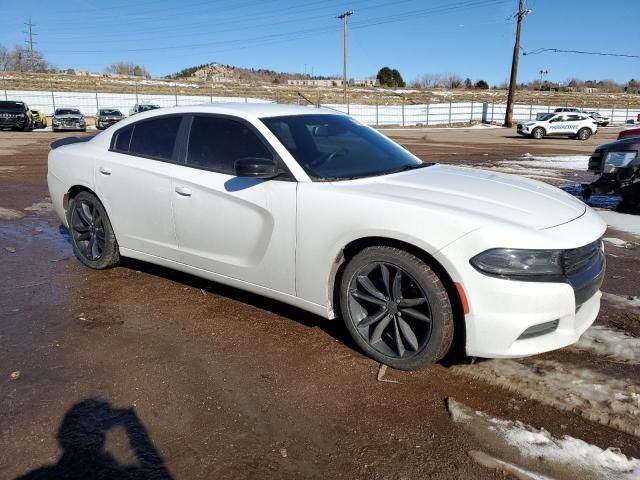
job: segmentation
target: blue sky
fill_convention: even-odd
[[[500,83],[508,79],[515,26],[512,15],[517,8],[517,0],[183,0],[66,0],[59,2],[48,0],[0,0],[0,43],[8,47],[25,42],[24,23],[31,14],[38,48],[58,67],[97,71],[116,61],[130,61],[144,65],[155,76],[162,76],[193,65],[215,61],[234,65],[283,71],[338,75],[342,72],[342,25],[335,15],[345,10],[352,10],[349,39],[349,76],[360,78],[374,75],[382,65],[397,68],[408,82],[425,73],[457,72],[460,76]],[[526,52],[540,48],[556,48],[632,54],[639,54],[640,34],[637,24],[640,13],[640,0],[527,0],[527,7],[533,12],[524,20],[522,46]],[[564,82],[567,78],[627,80],[640,77],[640,59],[605,57],[570,54],[545,53],[521,57],[519,81],[536,79],[541,68],[549,71],[548,80]]]

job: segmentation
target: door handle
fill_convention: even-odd
[[[111,175],[112,171],[111,168],[105,167],[99,167],[99,171],[101,174],[106,176]]]
[[[192,194],[190,189],[182,186],[177,186],[176,188],[175,186],[175,191],[179,196],[186,197],[190,197],[191,195]]]

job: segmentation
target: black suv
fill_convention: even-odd
[[[0,101],[0,129],[5,129],[9,128],[15,130],[31,131],[33,128],[32,116],[29,107],[24,102],[18,101]]]
[[[640,211],[640,137],[631,137],[598,146],[589,160],[589,170],[601,176],[589,185],[583,185],[583,196],[588,200],[592,193],[607,195],[608,194],[616,194],[622,196],[622,202],[617,209],[632,211]]]

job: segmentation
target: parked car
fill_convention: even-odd
[[[640,127],[638,128],[632,128],[620,131],[617,138],[620,139],[631,137],[636,137],[640,136]]]
[[[110,108],[102,108],[104,109],[99,109],[96,115],[96,128],[99,130],[103,130],[125,118],[123,114],[118,109]]]
[[[596,111],[585,111],[581,113],[584,113],[588,115],[596,121],[596,123],[599,127],[602,126],[607,126],[610,122],[610,117],[605,116]]]
[[[571,112],[576,113],[581,113],[581,110],[577,108],[571,107],[559,107],[561,108],[556,108],[554,111],[554,113],[567,113]]]
[[[580,113],[548,113],[543,115],[535,121],[521,122],[517,124],[517,133],[524,136],[528,136],[535,139],[540,139],[546,136],[570,136],[582,140],[586,140],[596,133],[598,128],[595,120],[587,115]]]
[[[29,131],[33,130],[33,122],[31,116],[31,111],[26,103],[19,101],[0,101],[0,129],[7,129]]]
[[[98,270],[115,266],[123,256],[151,262],[282,301],[330,319],[341,316],[358,346],[372,358],[396,368],[413,369],[439,360],[449,351],[455,335],[463,337],[468,355],[484,357],[519,357],[556,349],[576,342],[598,315],[605,262],[601,239],[607,224],[581,201],[555,187],[526,178],[466,168],[425,163],[377,131],[335,111],[290,105],[232,103],[162,109],[135,115],[90,139],[65,139],[53,143],[48,162],[48,185],[55,211],[68,230],[76,257],[85,265]]]
[[[162,108],[158,105],[152,104],[135,104],[133,108],[134,109],[131,109],[129,114],[132,115],[152,110],[158,109]]]
[[[86,121],[83,114],[77,108],[57,108],[52,118],[52,128],[55,133],[62,130],[75,130],[86,131]]]
[[[41,111],[32,109],[31,112],[32,123],[34,129],[43,129],[47,127],[47,118],[45,114]]]
[[[593,183],[583,186],[583,196],[588,200],[593,193],[605,195],[620,195],[622,199],[621,209],[640,211],[640,137],[628,137],[612,142],[598,146],[590,158],[588,169],[599,176]]]

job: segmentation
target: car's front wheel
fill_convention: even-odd
[[[541,139],[544,137],[545,133],[544,129],[540,127],[536,127],[531,133],[532,138],[535,139]]]
[[[385,364],[399,369],[410,370],[437,362],[449,351],[453,340],[453,316],[451,302],[443,283],[433,270],[419,258],[403,250],[387,246],[376,246],[366,248],[352,258],[345,268],[340,284],[340,298],[341,310],[347,329],[360,348],[368,355]]]
[[[577,133],[577,138],[580,140],[586,140],[590,138],[592,134],[591,130],[589,128],[583,127]]]
[[[119,249],[114,232],[106,212],[100,201],[91,193],[85,191],[79,193],[71,199],[68,212],[68,219],[71,241],[76,257],[86,266],[96,269],[103,269],[115,266],[120,262]]]

